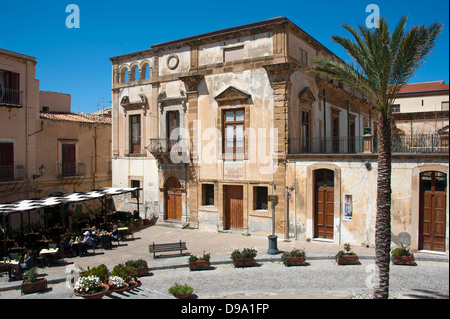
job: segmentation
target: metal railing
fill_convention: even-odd
[[[393,136],[391,139],[392,153],[449,153],[449,139],[447,134],[417,134],[415,135],[409,135]]]
[[[315,137],[311,138],[289,138],[289,154],[328,154],[348,154],[363,153],[363,137],[332,137],[326,138]]]
[[[81,176],[85,176],[86,174],[85,163],[57,163],[57,177],[68,177]]]
[[[165,138],[157,139],[150,139],[150,143],[147,149],[152,153],[169,153],[173,151],[176,152],[182,152],[182,151],[187,149],[188,144],[188,139],[182,138],[180,137],[176,139]]]
[[[16,165],[14,168],[14,165],[1,165],[0,168],[0,182],[11,181],[20,181],[25,179],[25,169],[23,165]]]
[[[0,105],[13,106],[21,106],[22,104],[22,99],[23,91],[21,91],[13,89],[4,88],[0,88]]]

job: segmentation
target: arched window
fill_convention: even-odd
[[[120,72],[120,83],[127,83],[129,81],[128,76],[128,68],[124,67],[126,68],[123,68]]]
[[[132,67],[131,72],[131,80],[134,81],[139,81],[139,69],[137,65],[136,65]]]
[[[150,79],[150,65],[148,63],[144,63],[141,67],[141,79]]]

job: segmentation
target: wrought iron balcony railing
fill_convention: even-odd
[[[0,165],[0,182],[15,181],[20,181],[25,179],[25,169],[23,165],[15,165],[17,166],[11,165]]]
[[[289,154],[328,154],[326,153],[335,154],[349,154],[362,153],[364,149],[363,148],[363,142],[364,142],[362,137],[340,137],[318,138],[315,137],[311,138],[293,138],[289,139]]]
[[[57,163],[57,177],[66,177],[85,176],[86,172],[85,163]]]
[[[188,145],[188,139],[182,138],[180,137],[176,139],[165,138],[157,139],[150,139],[150,143],[148,147],[148,150],[152,153],[161,154],[173,152],[182,152],[186,150]]]
[[[13,89],[4,88],[0,88],[0,105],[3,106],[21,107],[22,105],[22,99],[23,91],[21,91]]]

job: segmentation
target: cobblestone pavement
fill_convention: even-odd
[[[373,248],[361,247],[353,248],[362,257],[360,265],[338,266],[332,257],[343,247],[327,243],[307,243],[294,240],[278,242],[278,250],[289,250],[293,248],[305,248],[307,256],[307,266],[286,267],[279,261],[280,255],[267,255],[267,238],[237,234],[224,234],[190,230],[172,229],[163,227],[153,226],[135,233],[135,239],[127,242],[111,250],[100,250],[88,257],[66,258],[66,264],[56,267],[47,267],[38,269],[49,281],[48,290],[42,293],[21,295],[19,282],[7,282],[5,277],[0,277],[0,299],[81,299],[72,294],[72,287],[67,279],[71,269],[81,266],[85,268],[103,263],[111,270],[114,265],[130,259],[147,259],[152,275],[141,277],[142,287],[122,294],[113,293],[103,299],[174,299],[167,291],[175,282],[188,284],[194,288],[193,299],[362,299],[372,298],[374,270]],[[402,299],[449,298],[449,268],[448,259],[418,254],[416,266],[403,266],[391,265],[390,280],[391,298]],[[154,241],[158,243],[174,242],[180,240],[186,241],[189,253],[199,255],[204,251],[211,253],[212,269],[203,271],[190,271],[187,267],[187,256],[152,259],[147,246]],[[258,251],[256,267],[246,268],[234,268],[229,257],[232,249],[254,246]]]

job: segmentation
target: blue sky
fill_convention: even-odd
[[[368,4],[378,4],[381,15],[386,17],[392,28],[404,14],[409,14],[407,28],[417,24],[429,25],[436,20],[445,26],[436,47],[424,65],[410,83],[443,80],[449,84],[449,0],[405,1],[366,0],[280,1],[176,1],[142,1],[58,0],[24,1],[2,1],[0,8],[0,48],[37,57],[36,77],[40,82],[40,89],[72,94],[72,112],[95,112],[103,100],[106,107],[111,99],[111,57],[146,49],[154,44],[281,16],[285,16],[347,62],[347,53],[331,41],[331,35],[351,36],[342,27],[343,22],[352,25],[364,24],[368,13],[364,12]],[[68,29],[65,23],[68,15],[65,11],[68,4],[77,4],[80,9],[80,29]]]

